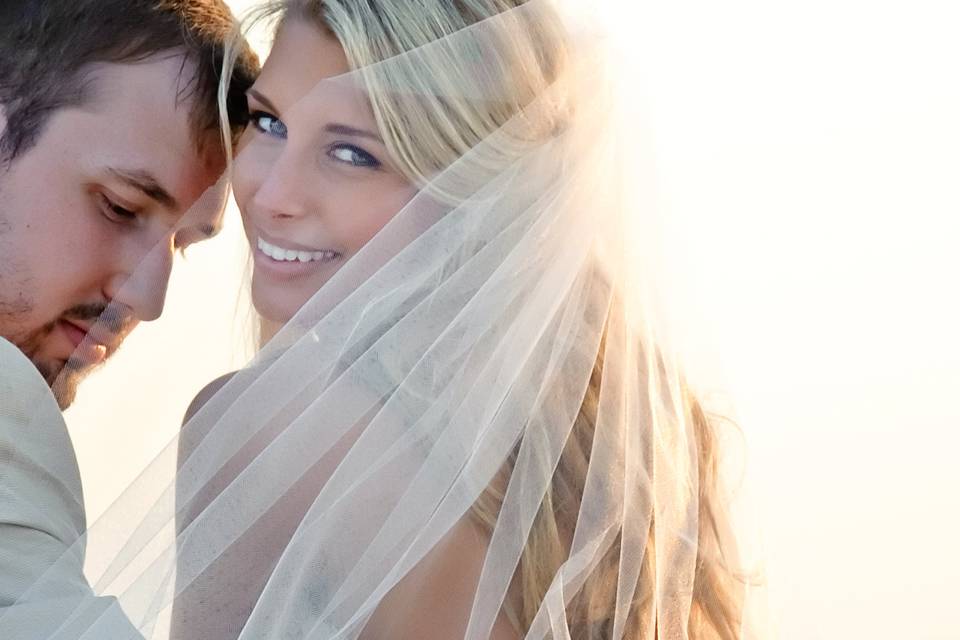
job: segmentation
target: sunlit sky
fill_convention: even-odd
[[[960,497],[955,451],[960,450],[960,310],[955,279],[960,272],[960,81],[960,9],[955,2],[826,0],[733,2],[632,3],[620,22],[636,42],[635,79],[650,108],[642,125],[652,132],[667,235],[664,249],[707,370],[709,389],[725,398],[747,439],[748,480],[762,541],[751,545],[766,559],[770,618],[781,638],[960,638],[960,623],[952,612],[960,576]],[[231,205],[223,234],[191,249],[175,268],[164,318],[138,329],[112,363],[88,380],[67,417],[77,447],[92,522],[175,433],[192,396],[210,380],[244,363],[250,304],[244,299],[246,256],[237,210]],[[251,2],[232,2],[238,13]]]

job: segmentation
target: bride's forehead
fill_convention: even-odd
[[[350,69],[345,52],[339,41],[329,32],[321,28],[321,26],[300,18],[287,18],[280,25],[272,48],[263,66],[260,78],[281,80],[285,82],[303,85],[314,85],[326,79],[346,74]]]
[[[258,87],[250,93],[256,99],[270,101],[265,105],[277,111],[276,115],[290,127],[303,131],[321,126],[330,121],[338,121],[362,128],[375,128],[375,117],[365,91],[352,86],[349,82],[326,81],[303,88],[303,92],[297,91],[272,91],[267,86],[261,91]]]
[[[320,115],[333,111],[340,115],[366,116],[373,117],[360,74],[351,73],[343,48],[333,35],[302,19],[289,19],[281,24],[273,47],[254,86],[253,95],[266,97],[287,119],[295,114]]]

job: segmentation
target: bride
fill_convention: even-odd
[[[231,173],[254,260],[251,295],[263,322],[263,346],[251,366],[209,385],[194,401],[179,439],[175,499],[146,473],[114,511],[121,519],[126,505],[153,504],[102,572],[98,586],[119,590],[119,603],[144,636],[157,637],[162,616],[170,613],[172,638],[360,638],[364,639],[531,638],[742,638],[743,582],[721,479],[720,424],[705,412],[670,353],[648,247],[641,147],[632,145],[621,76],[598,25],[558,0],[290,0],[264,6],[262,18],[277,21],[275,45],[248,97],[250,118]]]
[[[277,469],[249,471],[295,427],[317,444],[263,512],[202,571],[186,570],[173,613],[176,637],[261,637],[256,628],[293,637],[446,638],[458,637],[738,638],[740,595],[717,476],[714,427],[629,305],[623,246],[615,240],[629,201],[608,191],[615,153],[602,120],[607,104],[592,51],[547,2],[352,2],[279,2],[263,12],[279,19],[275,44],[249,97],[250,122],[233,169],[234,188],[254,257],[252,299],[266,326],[285,326],[254,369],[298,390],[280,401],[261,384],[260,398],[272,408],[206,482],[181,482],[178,530],[186,532],[245,474],[268,481]],[[180,444],[181,465],[211,433],[190,422]],[[191,415],[227,384],[221,379],[197,397]]]

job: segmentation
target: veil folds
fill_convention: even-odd
[[[117,597],[113,606],[145,637],[212,637],[197,626],[211,623],[228,638],[367,638],[372,625],[395,626],[403,622],[383,603],[430,590],[428,566],[465,529],[483,542],[468,607],[463,611],[464,638],[485,639],[504,620],[525,638],[739,638],[742,589],[717,471],[718,436],[687,386],[673,353],[657,287],[655,202],[649,147],[625,132],[642,114],[623,92],[626,79],[601,28],[547,0],[532,0],[412,50],[320,83],[310,99],[332,90],[381,88],[412,108],[421,102],[495,113],[501,104],[523,103],[494,125],[453,142],[457,158],[417,177],[417,195],[299,311],[244,369],[231,376],[88,534],[111,541],[86,566],[95,591]],[[510,51],[529,45],[530,31],[549,28],[563,63],[545,64],[537,47],[517,57],[541,68],[509,69]],[[473,80],[457,84],[431,82],[427,70],[453,67]],[[518,96],[506,73],[540,74],[529,95]],[[204,608],[218,593],[239,610]],[[67,620],[89,620],[89,610],[80,602]],[[444,603],[420,603],[415,615],[428,615]],[[93,621],[79,637],[103,637]]]

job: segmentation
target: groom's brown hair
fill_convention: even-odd
[[[8,163],[34,146],[52,113],[61,108],[81,105],[97,90],[88,73],[96,63],[136,63],[159,54],[183,55],[184,64],[177,101],[192,99],[190,120],[199,149],[218,142],[220,129],[217,94],[225,48],[234,31],[234,18],[223,0],[0,0],[0,102],[7,124],[0,137],[0,165]],[[246,122],[246,92],[258,74],[259,62],[250,48],[244,44],[230,80],[226,111],[235,141]]]

